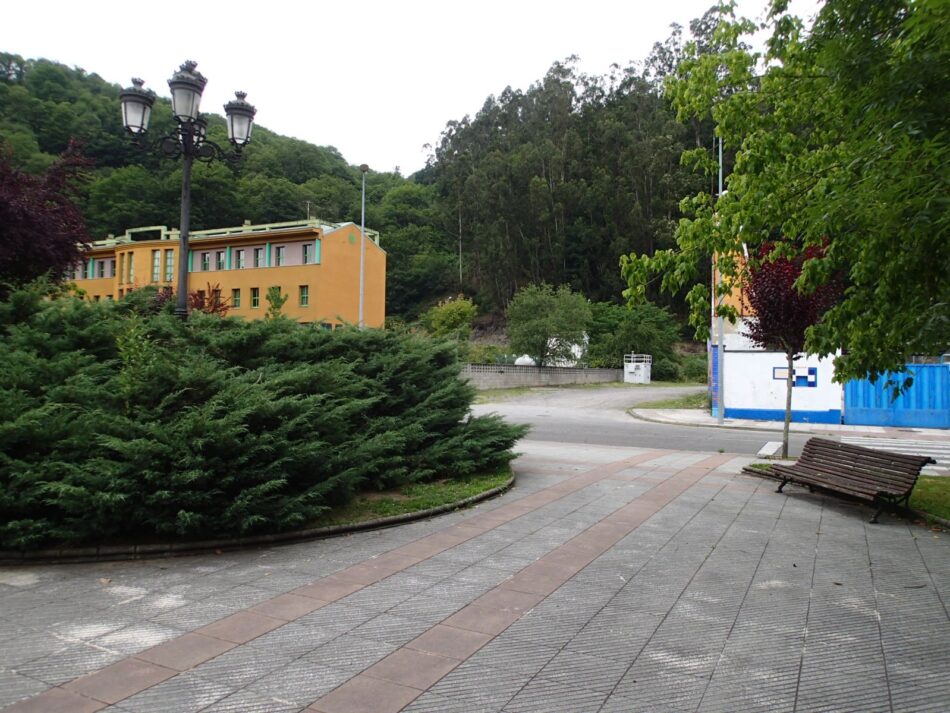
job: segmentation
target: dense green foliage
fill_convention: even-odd
[[[508,336],[511,349],[516,353],[529,355],[539,367],[558,362],[572,363],[577,360],[574,352],[576,348],[585,346],[586,331],[591,321],[591,309],[583,295],[573,292],[566,284],[555,289],[547,284],[526,286],[511,299],[506,311]]]
[[[902,370],[912,354],[939,354],[950,348],[950,154],[946,117],[950,108],[946,71],[950,61],[950,4],[940,0],[825,0],[810,33],[787,11],[787,1],[773,0],[765,74],[760,59],[740,43],[753,28],[750,23],[728,18],[716,29],[714,49],[689,46],[668,89],[681,118],[712,117],[736,162],[725,194],[716,202],[705,192],[686,202],[689,215],[677,228],[677,251],[630,255],[623,268],[632,301],[643,299],[651,276],[662,273],[664,286],[672,290],[689,289],[694,323],[701,335],[708,330],[709,291],[696,283],[702,261],[717,252],[727,283],[741,271],[741,255],[779,237],[775,253],[787,254],[789,246],[828,246],[819,257],[806,260],[796,288],[809,293],[843,274],[846,284],[843,298],[807,331],[805,350],[822,355],[844,350],[836,360],[837,381]]]
[[[589,339],[587,362],[590,367],[622,368],[624,355],[632,353],[652,355],[652,378],[656,380],[680,380],[683,375],[674,347],[680,338],[678,325],[667,310],[646,303],[630,309],[609,303],[595,303],[590,306],[593,317],[588,331]]]
[[[512,459],[511,446],[525,431],[493,417],[471,417],[468,412],[475,391],[457,378],[460,369],[453,346],[412,335],[373,330],[323,331],[280,318],[249,322],[194,313],[186,324],[173,317],[145,293],[114,303],[87,303],[67,296],[48,300],[39,288],[16,291],[0,307],[0,353],[7,367],[0,376],[0,547],[31,548],[54,543],[84,543],[123,539],[194,538],[277,531],[300,527],[359,490],[396,487],[413,482],[464,476],[500,466]]]
[[[477,313],[477,309],[472,301],[460,295],[455,298],[450,298],[429,309],[423,316],[422,322],[427,331],[433,336],[441,338],[450,338],[460,341],[467,341],[471,333],[473,322]]]
[[[622,284],[615,268],[619,254],[633,250],[649,252],[670,244],[681,196],[698,188],[697,178],[678,161],[684,147],[711,144],[711,123],[678,124],[661,91],[661,78],[672,70],[682,52],[681,32],[679,28],[642,63],[600,78],[577,73],[573,60],[555,64],[543,79],[525,91],[506,89],[497,97],[489,97],[476,117],[450,121],[433,150],[430,164],[408,181],[395,173],[367,173],[367,225],[380,231],[387,259],[387,313],[413,321],[437,301],[459,292],[472,295],[482,311],[500,313],[519,287],[535,283],[567,284],[593,299],[618,301]],[[34,172],[44,169],[75,136],[96,166],[82,199],[81,206],[93,239],[143,225],[178,225],[181,165],[131,148],[120,124],[118,87],[80,69],[0,52],[0,142],[12,151],[17,167]],[[360,172],[333,149],[283,137],[257,125],[242,162],[194,166],[192,227],[196,229],[299,219],[311,214],[332,221],[360,220]],[[156,101],[149,134],[157,138],[174,128],[168,100]],[[209,138],[225,143],[223,118],[210,114]],[[712,26],[707,17],[690,25],[695,36],[707,37]]]

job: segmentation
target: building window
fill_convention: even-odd
[[[231,299],[232,307],[236,309],[241,307],[241,289],[232,289]]]
[[[109,295],[105,295],[105,300],[108,301],[113,301],[113,297],[110,293]]]
[[[253,266],[256,268],[264,266],[264,248],[254,248],[253,257]]]
[[[196,294],[197,296],[197,301],[199,305],[203,308],[207,304],[206,299],[206,294],[204,290],[198,290]]]
[[[100,301],[100,297],[99,295],[95,295],[93,298],[94,303],[95,302],[99,302]]]
[[[309,243],[304,243],[302,246],[302,264],[310,264],[312,261],[313,245]]]
[[[260,292],[259,288],[255,287],[251,289],[251,308],[258,308],[260,305]]]
[[[174,251],[171,249],[166,249],[164,253],[165,263],[165,271],[164,280],[169,282],[173,280],[174,266]]]
[[[157,282],[160,280],[161,272],[161,250],[152,250],[152,271],[151,282]]]
[[[245,266],[245,252],[242,248],[235,251],[234,256],[234,264],[237,269],[243,269]]]
[[[221,289],[213,289],[211,295],[211,304],[216,308],[220,307],[222,303],[221,294]]]
[[[210,262],[211,256],[210,252],[202,252],[201,255],[201,271],[210,271]]]
[[[277,246],[275,249],[275,266],[281,266],[285,264],[286,246]]]
[[[124,281],[123,280],[125,273],[125,254],[119,254],[119,275],[120,281]]]
[[[332,331],[333,329],[333,323],[323,322],[319,324],[321,328],[327,331]]]
[[[129,253],[127,256],[127,283],[134,283],[134,268],[133,253]]]
[[[309,285],[299,285],[299,306],[305,307],[309,305]]]
[[[116,273],[116,259],[110,259],[109,263],[109,277],[115,277]]]
[[[225,251],[217,251],[216,256],[216,270],[220,271],[225,270]]]

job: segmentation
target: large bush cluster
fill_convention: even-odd
[[[14,292],[0,306],[0,355],[6,367],[0,374],[0,548],[33,548],[53,544],[228,536],[287,530],[305,525],[326,509],[344,502],[355,492],[441,477],[458,477],[506,464],[523,429],[490,417],[473,417],[468,414],[474,391],[457,378],[460,369],[453,346],[398,332],[349,330],[323,331],[281,318],[251,322],[194,314],[186,324],[165,313],[150,314],[144,301],[91,304],[69,298],[50,299],[38,288]]]

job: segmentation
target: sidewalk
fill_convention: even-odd
[[[474,508],[395,528],[280,547],[153,561],[0,568],[0,708],[6,711],[168,713],[291,713],[471,713],[694,711],[713,713],[833,710],[942,710],[950,696],[950,623],[942,602],[950,598],[950,539],[889,515],[869,526],[869,509],[793,487],[776,494],[773,482],[740,473],[750,456],[563,444],[528,440],[520,442],[514,489]]]
[[[633,417],[640,420],[673,425],[690,426],[720,427],[749,430],[766,430],[783,432],[783,422],[727,418],[720,424],[717,418],[703,409],[642,409],[632,408],[627,411]],[[860,425],[803,423],[790,423],[790,431],[818,435],[840,434],[845,435],[860,435],[944,441],[950,443],[950,429],[940,429],[866,426]]]

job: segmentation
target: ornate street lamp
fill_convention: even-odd
[[[168,82],[172,97],[172,109],[178,127],[174,134],[162,137],[150,144],[144,139],[155,97],[154,91],[144,89],[144,80],[134,78],[131,86],[120,93],[123,123],[136,145],[146,148],[156,147],[167,156],[183,158],[179,257],[176,314],[183,319],[187,318],[188,243],[190,226],[191,182],[192,167],[195,159],[208,162],[218,159],[238,158],[244,146],[249,142],[256,109],[246,101],[246,93],[236,92],[236,98],[224,106],[227,119],[228,137],[233,149],[230,153],[207,139],[207,122],[199,113],[200,101],[207,79],[196,70],[196,62],[186,61]]]

